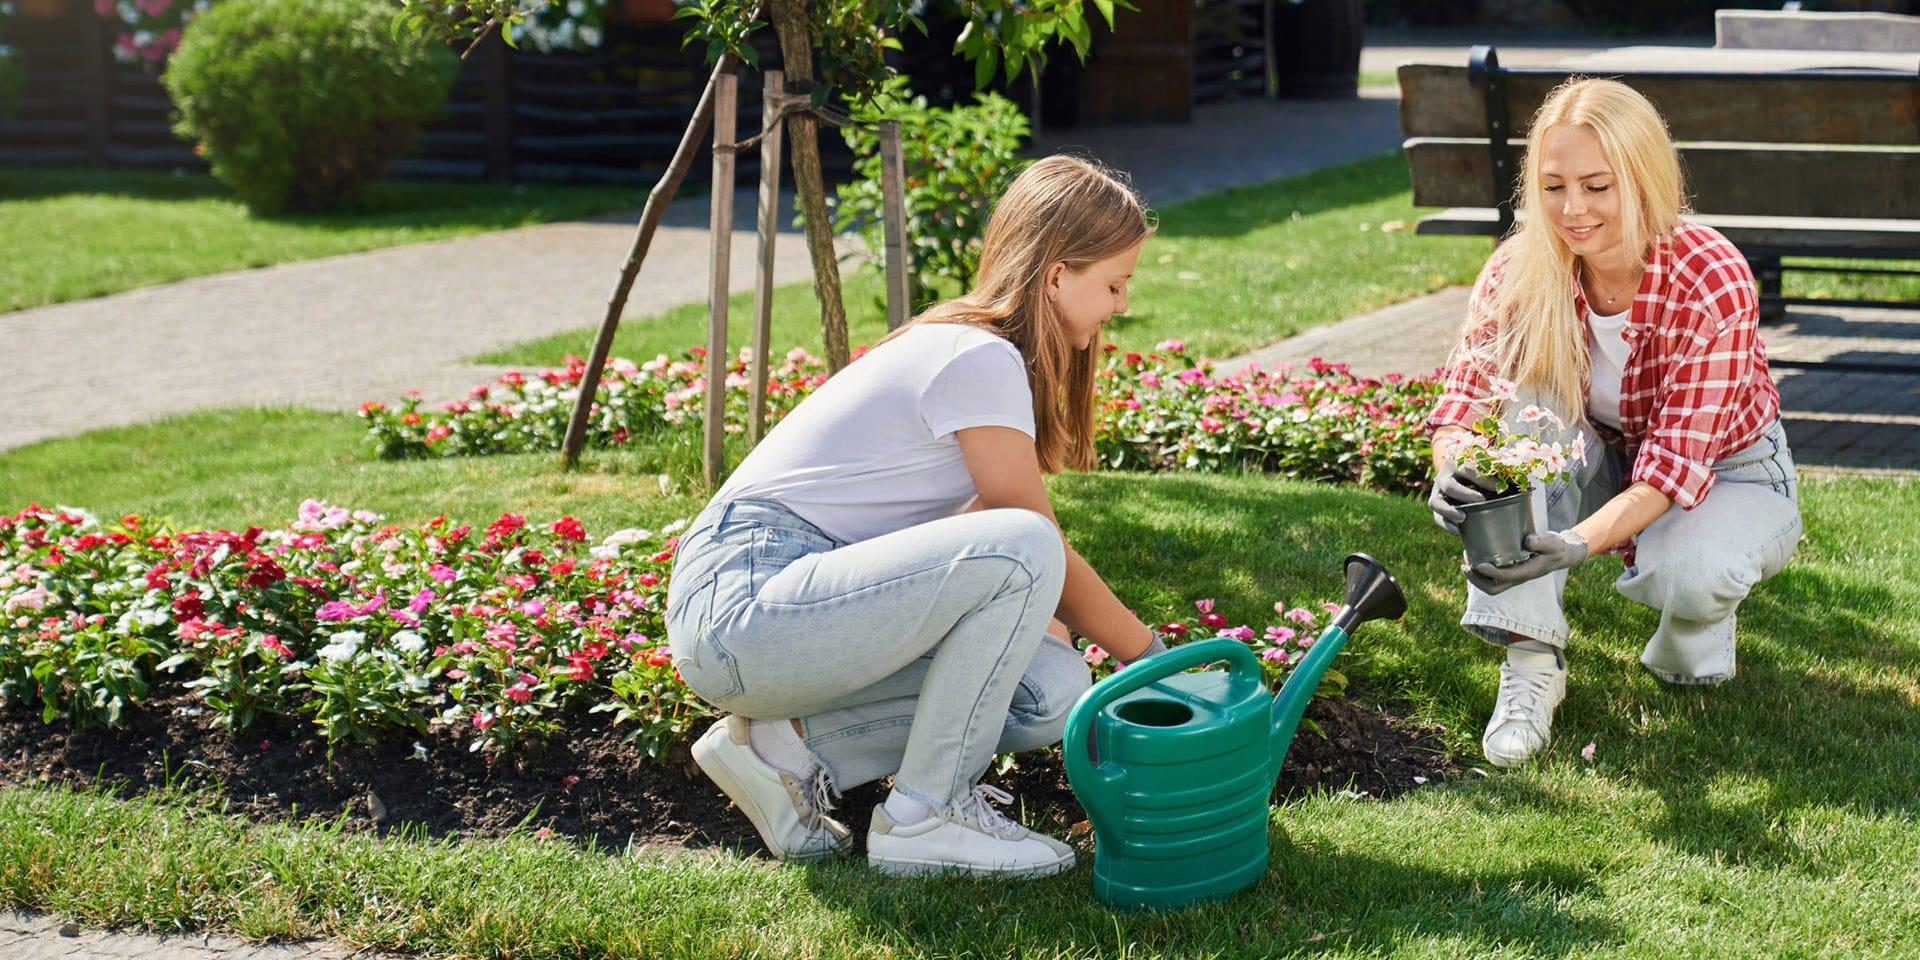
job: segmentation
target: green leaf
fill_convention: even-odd
[[[1092,0],[1096,9],[1101,15],[1109,28],[1113,28],[1115,8],[1113,0]]]
[[[501,26],[500,31],[503,40],[509,48],[518,49],[518,47],[511,24]]]

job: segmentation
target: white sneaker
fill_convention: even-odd
[[[882,805],[875,808],[867,841],[869,865],[892,876],[952,872],[979,876],[1010,877],[1040,877],[1070,869],[1076,860],[1073,850],[1064,843],[1033,832],[1005,816],[991,804],[1012,802],[1012,795],[996,787],[982,784],[947,811],[936,811],[914,824],[895,824]]]
[[[1565,695],[1567,671],[1563,664],[1543,667],[1517,666],[1510,661],[1502,664],[1497,701],[1483,738],[1483,752],[1489,761],[1498,767],[1515,767],[1524,763],[1550,742],[1550,729],[1554,711]]]
[[[778,858],[797,861],[825,858],[845,851],[851,839],[851,829],[824,814],[831,806],[828,797],[829,783],[825,773],[819,771],[804,781],[763,761],[750,747],[748,718],[730,714],[711,726],[691,748],[697,766],[749,817],[768,849]]]

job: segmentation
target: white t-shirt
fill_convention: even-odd
[[[1588,308],[1587,340],[1590,368],[1588,414],[1591,419],[1616,430],[1620,429],[1620,408],[1624,368],[1629,356],[1629,346],[1622,337],[1631,308],[1612,315],[1601,315]]]
[[[958,513],[978,494],[954,435],[959,429],[999,425],[1035,435],[1032,399],[1024,362],[1015,346],[991,332],[964,323],[919,324],[852,363],[806,399],[765,436],[715,496],[720,501],[749,497],[777,501],[839,541],[856,542]]]

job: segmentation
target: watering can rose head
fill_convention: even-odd
[[[1504,491],[1524,491],[1568,477],[1574,468],[1586,462],[1587,439],[1582,431],[1570,427],[1552,411],[1532,404],[1522,407],[1514,419],[1501,416],[1501,406],[1518,403],[1513,383],[1496,378],[1490,404],[1493,410],[1471,425],[1467,433],[1444,437],[1442,453],[1456,463],[1472,465],[1482,477],[1496,479]]]

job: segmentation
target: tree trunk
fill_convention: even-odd
[[[570,468],[576,464],[583,446],[591,408],[609,351],[629,294],[663,215],[692,164],[713,116],[716,86],[719,77],[734,70],[739,60],[728,52],[716,64],[700,101],[689,121],[679,145],[667,169],[650,192],[627,259],[618,278],[587,365],[563,445],[563,466]]]
[[[805,233],[814,275],[814,288],[821,312],[823,339],[830,371],[837,372],[849,362],[848,334],[837,260],[833,248],[832,225],[828,214],[818,146],[818,120],[809,114],[799,114],[790,118],[790,156],[805,223]],[[771,0],[771,16],[782,50],[788,93],[810,94],[813,80],[808,15],[803,0]]]

